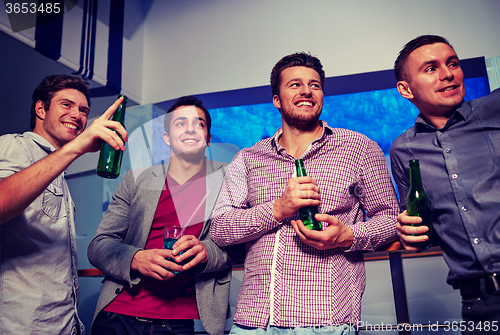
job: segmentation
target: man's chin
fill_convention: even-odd
[[[182,157],[184,160],[189,161],[198,161],[205,156],[205,148],[201,149],[202,148],[197,148],[199,149],[188,150],[177,154],[177,156]]]

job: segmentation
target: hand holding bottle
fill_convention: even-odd
[[[288,181],[282,196],[274,202],[273,212],[275,219],[279,222],[286,218],[294,216],[300,208],[307,206],[316,206],[320,205],[320,198],[319,189],[315,180],[309,177],[299,177],[295,178],[290,178]]]
[[[431,207],[430,200],[423,186],[420,170],[419,161],[420,160],[414,159],[409,161],[410,175],[410,185],[406,200],[407,214],[408,216],[419,217],[421,220],[417,222],[408,223],[412,226],[426,226],[427,230],[424,234],[431,235],[433,230],[431,219]],[[431,246],[432,242],[428,237],[426,240],[420,239],[406,242],[412,247],[417,248],[417,251],[421,251],[427,249]],[[414,236],[419,236],[418,233],[413,233]]]
[[[303,242],[319,250],[323,250],[337,248],[341,247],[345,248],[349,248],[354,240],[354,234],[351,228],[343,223],[336,217],[326,214],[316,214],[315,216],[317,220],[328,224],[324,230],[320,231],[312,230],[308,228],[299,220],[292,220],[291,223],[294,229],[301,240]]]
[[[107,143],[117,150],[125,150],[125,143],[127,140],[127,133],[124,127],[118,122],[109,120],[121,104],[123,99],[119,98],[97,119],[83,132],[73,140],[64,146],[66,151],[71,151],[77,157],[89,152],[95,152],[99,150],[103,141]]]
[[[412,245],[415,243],[423,243],[430,238],[425,234],[430,230],[427,226],[419,224],[422,222],[422,218],[415,216],[408,216],[406,209],[405,211],[399,214],[397,218],[397,223],[396,227],[401,241],[406,250],[415,251],[419,249]]]

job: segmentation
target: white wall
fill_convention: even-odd
[[[327,77],[373,71],[391,69],[398,52],[406,42],[422,34],[439,34],[449,39],[461,58],[482,56],[489,57],[500,55],[500,46],[498,34],[500,30],[500,1],[496,0],[353,0],[349,1],[341,0],[189,0],[181,1],[149,0],[146,4],[144,34],[143,103],[152,103],[175,98],[182,95],[221,91],[269,84],[269,75],[274,64],[284,55],[299,51],[309,51],[322,61]]]

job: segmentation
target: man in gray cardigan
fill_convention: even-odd
[[[209,230],[211,213],[223,181],[225,163],[211,161],[204,156],[205,148],[210,144],[210,114],[196,97],[182,97],[170,108],[165,117],[165,143],[170,146],[171,158],[168,163],[151,167],[140,173],[129,171],[113,195],[113,199],[88,248],[88,256],[91,263],[107,274],[99,297],[92,327],[92,334],[137,334],[146,328],[153,334],[173,333],[194,334],[194,319],[200,319],[208,334],[224,334],[225,319],[229,316],[228,303],[231,265],[241,260],[244,252],[241,245],[231,248],[220,248],[210,239]],[[188,226],[186,234],[175,243],[172,250],[163,249],[163,226]]]

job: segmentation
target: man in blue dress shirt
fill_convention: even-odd
[[[496,90],[487,96],[468,102],[464,101],[464,76],[456,53],[447,40],[439,36],[425,35],[408,42],[399,55],[395,63],[398,90],[403,97],[411,101],[420,111],[414,126],[398,137],[390,148],[392,171],[399,190],[401,213],[398,217],[397,229],[403,244],[407,250],[418,250],[410,244],[425,241],[429,238],[426,234],[428,227],[414,227],[409,224],[421,222],[419,217],[407,216],[405,200],[409,187],[409,160],[417,158],[420,162],[422,181],[432,203],[431,219],[445,260],[449,267],[448,283],[460,291],[463,299],[462,315],[466,334],[479,333],[498,330],[500,317],[500,279],[496,279],[500,271],[500,90]]]

